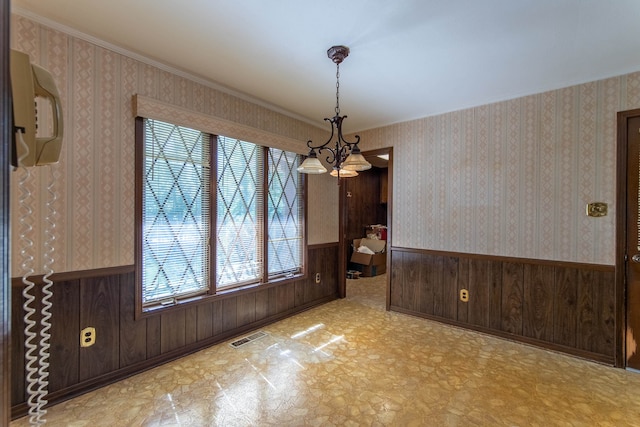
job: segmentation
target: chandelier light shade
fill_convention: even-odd
[[[351,148],[351,153],[344,161],[341,166],[342,170],[357,171],[362,171],[367,170],[371,168],[371,164],[367,161],[361,153],[357,145]]]
[[[357,172],[370,169],[371,165],[362,155],[358,146],[361,138],[355,134],[355,141],[349,142],[344,139],[342,128],[342,122],[347,116],[340,116],[339,99],[339,65],[349,54],[349,48],[345,46],[333,46],[327,52],[328,57],[336,64],[336,99],[335,116],[323,119],[331,124],[331,136],[324,144],[315,146],[311,140],[306,143],[310,150],[308,156],[297,169],[300,173],[315,174],[328,172],[316,155],[327,151],[326,161],[332,166],[331,175],[340,178],[358,176]]]
[[[330,174],[333,177],[343,178],[347,178],[354,177],[358,175],[358,172],[352,170],[342,169],[333,169]]]
[[[327,169],[323,165],[317,157],[317,155],[314,149],[311,150],[308,156],[303,162],[297,169],[300,172],[311,174],[319,174],[326,173]]]

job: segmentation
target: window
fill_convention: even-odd
[[[269,266],[268,271],[269,277],[287,276],[301,272],[303,259],[303,196],[300,175],[297,171],[299,164],[299,158],[296,154],[276,149],[268,149],[268,208],[267,212],[268,236],[268,254]]]
[[[137,209],[139,221],[136,271],[142,310],[175,304],[196,297],[296,276],[303,273],[304,253],[304,180],[297,170],[300,157],[296,154],[222,136],[214,137],[206,133],[156,120],[139,118],[137,135],[138,177],[137,191],[141,202]]]
[[[217,203],[216,286],[218,290],[264,280],[266,264],[268,280],[300,274],[303,267],[303,195],[300,175],[297,171],[299,155],[277,149],[261,147],[251,143],[219,136],[217,146]],[[265,181],[265,167],[267,172]]]
[[[217,234],[216,257],[216,285],[218,289],[255,282],[261,279],[263,272],[262,226],[263,222],[262,191],[263,163],[261,147],[250,143],[218,136],[217,151],[218,164],[217,169]]]
[[[142,192],[142,304],[146,306],[151,304],[172,302],[178,298],[206,292],[209,286],[209,254],[207,248],[209,237],[209,223],[210,137],[198,131],[149,119],[145,120],[144,135],[144,166]]]

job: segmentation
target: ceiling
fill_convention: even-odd
[[[92,41],[99,39],[118,50],[126,51],[268,107],[324,128],[323,118],[335,115],[336,68],[325,52],[333,45],[347,45],[352,52],[340,67],[340,110],[349,117],[344,123],[345,133],[349,133],[573,85],[640,70],[640,0],[353,0],[337,2],[310,0],[12,0],[12,11]]]

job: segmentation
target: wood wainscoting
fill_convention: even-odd
[[[558,351],[612,365],[617,362],[616,324],[615,267],[611,266],[452,253],[402,248],[391,248],[389,304],[391,310],[419,316]],[[459,292],[465,288],[469,295],[468,303],[461,301]]]
[[[161,364],[337,298],[338,294],[338,243],[309,246],[307,278],[234,293],[219,298],[139,319],[134,320],[135,300],[134,266],[128,266],[54,275],[55,280],[52,313],[49,388],[48,401],[54,404]],[[11,397],[13,419],[25,415],[28,409],[25,378],[23,301],[21,279],[13,279],[12,307],[12,376]],[[96,331],[96,343],[90,347],[80,348],[80,331],[86,327],[94,327]],[[315,284],[315,273],[321,273],[322,283]]]

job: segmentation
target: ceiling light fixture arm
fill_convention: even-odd
[[[310,150],[314,150],[319,154],[326,150],[327,152],[326,160],[329,164],[333,164],[335,168],[340,168],[341,164],[354,149],[360,141],[360,135],[355,135],[355,142],[350,142],[344,139],[342,132],[342,122],[347,116],[341,116],[337,115],[332,118],[323,119],[331,124],[331,135],[327,141],[322,145],[314,146],[311,140],[307,141],[307,145]],[[333,141],[335,145],[335,149],[329,146]]]

